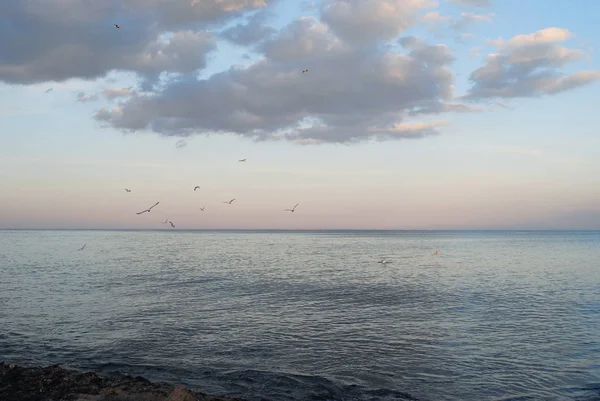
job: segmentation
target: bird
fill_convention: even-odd
[[[169,221],[169,222],[171,226],[171,227],[175,228],[175,226],[172,221]]]
[[[200,210],[203,211],[205,210],[205,206],[203,207],[201,207]]]
[[[303,71],[302,69],[302,73],[304,73],[308,72],[308,69],[304,69]]]
[[[243,159],[238,160],[238,162],[246,162],[247,159],[245,158]]]
[[[384,257],[377,263],[379,263],[383,265],[387,265],[385,264],[390,263],[392,262],[388,262],[386,258]]]
[[[120,29],[120,26],[118,24],[114,24],[114,27],[118,29]]]
[[[167,224],[169,222],[168,218],[161,224]]]
[[[136,213],[137,214],[139,215],[147,212],[150,212],[152,208],[153,208],[160,203],[158,202],[149,208],[140,212]]]
[[[50,88],[48,89],[43,93],[48,93],[52,91],[53,89],[54,88]]]
[[[298,202],[292,209],[285,209],[284,211],[294,212],[296,208],[299,204]]]
[[[200,189],[200,186],[195,186],[194,189],[195,192],[197,189]]]
[[[129,193],[130,192],[132,191],[129,189],[125,189],[125,191]]]
[[[232,204],[232,202],[237,198],[234,198],[229,201],[224,201],[221,203]]]
[[[439,254],[439,250],[437,250],[431,255],[438,255]]]
[[[78,250],[78,251],[82,251],[86,246],[88,244],[84,244],[84,246],[83,246],[79,249]]]

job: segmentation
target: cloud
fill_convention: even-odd
[[[560,69],[569,63],[582,59],[588,55],[583,51],[570,49],[556,44],[565,41],[576,36],[567,30],[553,27],[541,30],[530,34],[518,35],[507,41],[499,39],[486,42],[497,48],[497,52],[488,55],[484,65],[476,70],[469,76],[473,85],[464,99],[471,99],[527,97],[554,94],[578,87],[600,79],[600,70],[581,71],[566,75]]]
[[[275,28],[264,24],[270,15],[265,12],[260,12],[255,14],[244,24],[239,24],[227,29],[221,33],[222,37],[236,44],[243,46],[247,46],[262,42],[277,32]]]
[[[474,23],[479,22],[483,22],[492,23],[493,21],[494,13],[483,14],[479,14],[462,12],[459,18],[454,18],[450,16],[445,16],[441,15],[436,11],[425,13],[421,20],[428,25],[430,32],[439,31],[447,29],[451,29],[455,31],[462,31]],[[465,37],[462,35],[471,35],[473,34],[464,33],[456,39],[459,41]]]
[[[421,10],[436,6],[437,2],[430,0],[374,0],[370,1],[358,0],[327,0],[324,6],[322,19],[331,29],[333,33],[343,40],[350,43],[366,43],[382,39],[392,39],[405,30],[415,24],[418,19],[418,14]]]
[[[87,95],[83,92],[79,92],[77,96],[77,101],[80,102],[87,102],[94,101],[99,99],[98,95],[95,93],[94,93]]]
[[[529,48],[530,46],[539,45],[550,44],[559,42],[563,42],[575,37],[575,35],[566,29],[554,27],[549,27],[530,34],[525,34],[517,35],[506,42],[502,39],[486,41],[486,43],[497,47],[504,50],[512,48],[525,47]]]
[[[339,37],[324,21],[311,17],[304,17],[296,20],[258,48],[263,53],[262,58],[246,67],[235,67],[200,80],[193,75],[170,83],[160,91],[130,98],[116,108],[99,110],[96,119],[122,131],[150,130],[164,135],[187,136],[194,134],[232,133],[261,140],[289,140],[298,143],[354,143],[371,139],[396,139],[433,135],[442,125],[405,125],[404,119],[416,111],[421,115],[455,111],[473,111],[473,106],[461,105],[453,101],[454,78],[449,66],[455,58],[447,45],[430,45],[418,38],[408,37],[400,40],[406,50],[401,52],[386,51],[376,46],[355,46]],[[310,69],[307,74],[300,73],[305,68]]]
[[[425,14],[422,18],[423,21],[427,23],[431,23],[435,24],[445,22],[451,21],[453,17],[449,16],[443,16],[438,13],[440,12],[435,11],[433,12],[429,12]]]
[[[459,31],[465,29],[473,23],[479,22],[483,22],[492,23],[495,15],[494,13],[489,13],[486,15],[480,14],[468,13],[462,12],[459,19],[455,20],[452,25],[452,28]]]
[[[42,0],[4,1],[0,18],[0,24],[3,28],[0,46],[0,81],[16,84],[29,84],[47,81],[64,81],[71,78],[92,79],[105,76],[111,70],[132,71],[149,80],[155,80],[162,72],[179,73],[189,73],[205,67],[207,54],[215,48],[214,36],[206,30],[207,24],[240,15],[244,11],[266,7],[272,0],[205,0],[193,2],[189,0],[132,0],[110,1],[68,0],[52,1]],[[122,28],[114,29],[113,23],[118,23]],[[171,32],[166,38],[164,32]]]
[[[131,96],[136,95],[136,91],[130,87],[128,88],[106,88],[102,90],[103,95],[109,99],[114,99],[120,97],[127,97]]]
[[[446,0],[457,5],[464,6],[466,6],[487,7],[491,5],[491,1],[489,0]]]

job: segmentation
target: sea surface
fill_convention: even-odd
[[[138,374],[151,380],[182,384],[207,393],[240,396],[250,400],[581,400],[600,400],[600,232],[334,231],[307,232],[289,231],[13,231],[0,231],[0,361],[29,365],[52,364],[105,374]],[[384,266],[376,262],[385,255],[392,263]]]

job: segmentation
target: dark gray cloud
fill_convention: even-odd
[[[205,66],[207,53],[215,48],[214,38],[207,30],[208,24],[238,15],[244,11],[264,7],[273,0],[124,0],[63,0],[57,1],[39,0],[2,1],[0,17],[0,82],[27,84],[48,81],[62,81],[72,78],[90,79],[104,76],[111,70],[133,71],[148,79],[156,79],[161,72],[190,73]],[[163,36],[164,32],[174,33],[168,39]],[[120,30],[113,27],[115,23],[120,25]]]
[[[276,33],[277,29],[266,24],[270,14],[266,12],[258,12],[251,17],[245,24],[239,24],[227,29],[221,33],[222,37],[238,45],[247,46],[256,44],[268,38]]]
[[[470,75],[470,81],[474,84],[464,98],[474,100],[490,98],[505,98],[528,97],[554,94],[578,87],[600,79],[600,70],[584,71],[575,72],[569,75],[562,73],[561,68],[572,62],[587,57],[586,53],[582,50],[570,49],[562,46],[557,43],[565,41],[574,36],[569,31],[558,28],[549,28],[527,35],[518,35],[506,42],[501,39],[491,41],[487,43],[496,46],[498,51],[487,56],[485,64]]]
[[[285,139],[308,143],[331,142],[356,142],[370,138],[383,139],[420,137],[435,134],[440,122],[410,123],[403,120],[412,111],[421,108],[422,114],[427,114],[427,106],[433,114],[444,111],[444,106],[432,107],[432,104],[443,104],[453,99],[453,75],[448,66],[455,59],[446,45],[432,46],[415,38],[403,40],[408,52],[385,52],[372,47],[351,47],[331,32],[325,24],[312,18],[300,18],[282,31],[280,35],[263,45],[264,58],[246,68],[233,68],[200,81],[192,77],[171,84],[163,90],[152,95],[133,97],[116,108],[99,110],[95,118],[119,129],[128,130],[149,129],[162,134],[184,136],[196,133],[229,132],[259,139]],[[303,68],[310,69],[307,74],[300,73]]]

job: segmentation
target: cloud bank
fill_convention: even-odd
[[[457,97],[454,91],[453,50],[445,44],[431,44],[407,32],[420,24],[443,24],[462,40],[475,35],[461,31],[474,23],[492,23],[494,13],[461,12],[457,18],[438,14],[436,0],[325,0],[317,7],[318,17],[298,17],[280,30],[268,24],[273,0],[124,0],[120,1],[64,0],[23,0],[1,4],[0,80],[10,84],[30,84],[75,78],[94,79],[115,71],[133,72],[143,81],[142,90],[131,88],[105,88],[94,94],[79,93],[77,102],[106,100],[112,104],[97,109],[94,118],[102,124],[123,131],[151,131],[162,135],[186,137],[197,134],[231,133],[259,140],[289,140],[300,144],[341,143],[426,137],[437,134],[448,124],[441,114],[484,111],[480,105],[502,98],[553,95],[600,79],[600,71],[577,71],[565,75],[563,67],[587,56],[583,51],[561,45],[575,35],[556,26],[505,40],[501,38],[486,41],[494,50],[470,76],[471,86],[465,96]],[[247,66],[235,66],[199,80],[198,73],[206,68],[210,54],[218,50],[221,42],[230,42],[259,59]],[[452,0],[457,6],[486,7],[491,3],[485,0]],[[170,77],[159,86],[154,86],[166,73]],[[479,46],[472,52],[479,57],[484,48]]]

